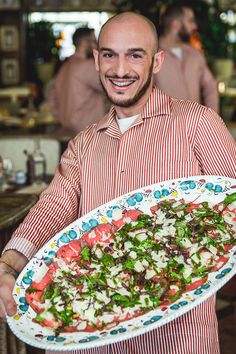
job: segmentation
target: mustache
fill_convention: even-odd
[[[137,79],[140,77],[136,76],[132,76],[126,75],[122,76],[114,75],[106,75],[106,78],[109,79]]]

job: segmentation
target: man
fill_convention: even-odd
[[[73,43],[76,49],[75,54],[70,57],[62,66],[55,79],[51,93],[48,99],[48,105],[49,109],[64,128],[66,128],[76,133],[82,130],[87,126],[103,117],[104,113],[104,96],[102,88],[99,81],[99,77],[94,66],[94,61],[92,58],[92,51],[96,46],[96,41],[93,28],[92,29],[86,27],[77,29],[73,36]]]
[[[192,34],[197,28],[193,10],[187,5],[181,5],[175,4],[167,7],[161,19],[162,29],[162,33],[160,37],[160,48],[165,52],[165,59],[161,71],[154,75],[154,83],[167,94],[173,97],[181,99],[194,101],[202,103],[218,112],[218,98],[217,85],[210,71],[202,54],[196,49],[188,43]]]
[[[122,194],[146,185],[164,180],[186,176],[205,174],[236,176],[236,148],[234,140],[217,114],[213,111],[196,103],[182,101],[171,98],[153,86],[153,73],[157,73],[161,68],[164,53],[158,50],[157,36],[154,25],[143,16],[128,12],[113,17],[101,28],[98,50],[94,50],[96,66],[105,91],[113,105],[109,113],[99,122],[89,127],[71,140],[66,151],[63,155],[51,185],[41,196],[39,201],[15,233],[5,249],[0,262],[1,281],[0,286],[0,298],[10,316],[15,313],[15,306],[11,295],[14,279],[10,273],[14,270],[19,271],[43,244],[53,235],[78,217]],[[139,354],[143,352],[150,354],[218,354],[219,350],[214,296],[193,310],[167,325],[143,335],[111,345],[95,349],[69,352],[71,354],[118,354]],[[5,316],[2,308],[0,316]]]

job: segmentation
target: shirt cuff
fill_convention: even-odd
[[[15,250],[21,253],[22,254],[29,260],[33,257],[38,250],[34,244],[28,240],[22,237],[13,237],[7,244],[4,249],[3,248],[2,254],[8,250]]]

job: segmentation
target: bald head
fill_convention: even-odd
[[[131,35],[131,31],[141,31],[143,36],[150,39],[154,55],[158,49],[158,38],[156,29],[153,23],[146,17],[142,15],[132,12],[125,12],[116,15],[112,17],[102,26],[98,39],[98,47],[100,47],[100,41],[103,36],[104,32],[112,30],[116,27],[124,28],[125,25],[127,28],[127,35]]]

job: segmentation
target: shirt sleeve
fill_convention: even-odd
[[[207,175],[216,175],[227,176],[232,178],[236,178],[236,142],[228,130],[225,124],[218,114],[211,109],[205,109],[204,112],[199,121],[195,137],[195,142],[194,147],[196,156],[201,166],[202,172]]]
[[[54,235],[66,226],[75,220],[78,216],[78,210],[80,195],[80,160],[78,157],[78,141],[75,139],[70,141],[67,149],[63,155],[56,171],[54,178],[48,188],[42,193],[38,202],[31,210],[23,222],[13,234],[11,239],[6,246],[3,252],[9,249],[13,249],[19,251],[29,259]]]
[[[214,111],[218,113],[219,111],[219,97],[218,93],[216,80],[214,78],[209,68],[208,67],[206,62],[204,58],[200,53],[200,58],[201,64],[200,83],[202,91],[203,102],[205,106],[206,106],[213,109]]]

